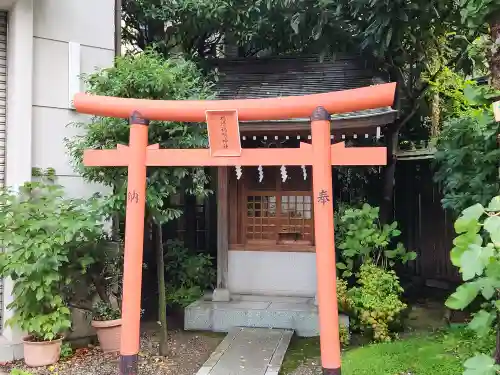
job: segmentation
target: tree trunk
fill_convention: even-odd
[[[433,141],[435,141],[439,135],[440,130],[441,114],[440,101],[440,97],[439,92],[435,92],[433,95],[431,105],[432,112],[431,117],[431,130],[430,134],[432,142]]]
[[[162,228],[161,224],[156,224],[156,243],[155,245],[156,249],[158,285],[158,291],[159,295],[158,300],[158,306],[159,312],[158,316],[160,327],[159,356],[168,356],[168,332],[166,310],[167,306],[166,296],[165,273]]]
[[[491,32],[491,37],[494,44],[495,42],[495,47],[491,54],[489,63],[490,67],[491,75],[491,84],[495,89],[500,90],[500,11],[496,11],[490,16],[489,21]]]
[[[380,209],[380,220],[382,224],[387,224],[393,221],[393,197],[395,182],[396,156],[398,141],[398,131],[389,130],[384,134],[387,144],[386,143],[387,151],[387,164],[384,169],[383,178],[383,198]]]

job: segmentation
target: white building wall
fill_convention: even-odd
[[[114,56],[114,0],[0,0],[0,10],[8,10],[8,32],[7,45],[8,63],[7,96],[7,125],[5,185],[16,187],[31,179],[32,167],[54,168],[58,177],[58,182],[66,187],[68,195],[77,197],[88,196],[98,190],[105,190],[99,186],[89,186],[72,170],[64,144],[64,138],[74,135],[74,129],[66,126],[71,122],[85,120],[84,116],[76,114],[71,108],[71,91],[75,91],[75,74],[92,72],[96,69],[112,65]],[[0,363],[22,356],[21,334],[3,326],[0,330]],[[1,306],[4,320],[9,318],[10,313],[6,308],[11,299],[12,282],[4,279],[4,302]],[[73,61],[70,70],[70,42],[80,50],[78,62]],[[76,335],[80,336],[86,334],[86,327],[75,321]]]
[[[229,251],[228,259],[228,288],[232,294],[246,294],[280,296],[314,297],[316,293],[316,254],[312,252],[248,251]]]
[[[66,187],[69,195],[76,196],[86,196],[100,189],[96,186],[89,187],[73,170],[70,164],[70,159],[65,147],[64,138],[76,135],[74,128],[66,126],[72,122],[85,120],[86,116],[80,115],[70,109],[72,94],[69,83],[80,73],[92,73],[95,69],[111,65],[114,57],[114,0],[35,0],[34,5],[34,28],[33,32],[34,50],[33,82],[32,165],[43,169],[54,168],[58,177],[58,182]],[[80,72],[76,69],[70,69],[70,43],[80,44],[80,60],[74,67],[80,66]]]

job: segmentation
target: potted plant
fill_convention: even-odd
[[[102,351],[106,353],[119,351],[121,338],[121,313],[119,309],[112,306],[112,304],[101,300],[95,303],[92,310],[92,325],[96,330],[98,338]]]
[[[35,367],[53,364],[59,360],[62,341],[65,334],[71,326],[71,313],[63,293],[64,287],[72,283],[72,276],[76,271],[85,272],[88,265],[92,263],[92,257],[78,256],[78,264],[72,264],[73,254],[102,234],[102,224],[99,204],[96,200],[86,201],[65,198],[63,188],[53,183],[37,182],[29,182],[20,187],[18,191],[6,189],[0,190],[0,246],[5,250],[0,253],[0,278],[12,278],[14,285],[12,294],[13,300],[7,307],[14,313],[5,323],[28,334],[23,338],[25,363],[29,366]]]

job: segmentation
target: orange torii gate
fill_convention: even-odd
[[[265,99],[192,101],[167,101],[117,98],[79,94],[75,95],[74,106],[78,112],[95,115],[130,118],[130,138],[128,146],[119,145],[113,150],[85,150],[83,163],[87,166],[128,166],[128,173],[122,314],[122,326],[120,374],[137,375],[137,363],[139,348],[139,339],[146,177],[146,166],[242,166],[311,165],[313,170],[314,213],[317,266],[317,280],[321,354],[323,374],[340,375],[340,353],[339,326],[336,289],[336,267],[333,225],[332,165],[386,165],[386,147],[358,147],[346,148],[344,142],[331,145],[331,130],[330,113],[341,113],[393,105],[396,83],[389,83],[369,87],[329,93]],[[312,144],[301,143],[299,149],[242,149],[239,131],[239,121],[270,120],[311,117]],[[160,149],[158,144],[148,145],[148,130],[149,120],[207,122],[210,149]]]

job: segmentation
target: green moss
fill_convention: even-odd
[[[410,373],[414,375],[457,375],[463,373],[463,362],[476,352],[491,353],[494,347],[494,334],[480,340],[462,327],[455,327],[448,330],[434,333],[416,334],[394,342],[373,344],[348,350],[342,354],[342,375],[397,375]],[[286,356],[282,367],[281,374],[286,375],[290,374],[298,367],[314,360],[319,367],[319,338],[307,339],[295,338],[292,342]]]
[[[293,336],[290,345],[288,349],[280,371],[280,375],[284,375],[289,374],[302,364],[308,360],[314,359],[320,356],[319,337],[308,338],[304,338]]]
[[[461,361],[451,351],[447,350],[441,339],[433,337],[413,337],[408,339],[389,343],[377,344],[355,349],[346,353],[343,359],[342,366],[342,372],[346,375],[384,375],[405,374],[410,373],[414,375],[454,375],[461,374],[463,370]]]

